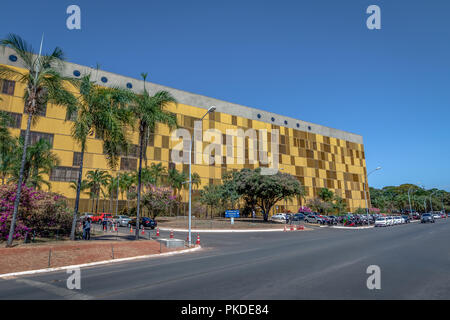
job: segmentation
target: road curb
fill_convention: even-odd
[[[277,232],[282,232],[285,230],[283,229],[222,229],[212,229],[214,230],[208,229],[191,229],[192,234],[193,233],[225,233],[242,232],[246,233],[253,232],[274,232],[279,231]],[[182,229],[164,228],[159,228],[160,230],[165,231],[183,232],[187,232],[190,230],[186,229]]]
[[[359,229],[367,229],[374,228],[374,226],[366,227],[368,226],[360,227],[352,227],[336,226],[332,226],[329,228],[342,229],[352,230]]]
[[[0,274],[0,279],[18,276],[26,275],[30,275],[51,272],[85,267],[101,265],[127,261],[152,258],[169,256],[174,255],[193,252],[201,249],[202,247],[200,245],[193,248],[176,251],[169,252],[157,254],[146,255],[131,257],[117,259],[113,259],[100,261],[89,263],[59,267],[24,271],[4,274]]]

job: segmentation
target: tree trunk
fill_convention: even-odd
[[[136,223],[136,228],[135,239],[138,240],[139,238],[139,222],[140,212],[141,184],[142,168],[143,148],[143,138],[141,134],[140,137],[140,148],[139,161],[138,182],[137,198]]]
[[[23,150],[20,170],[19,173],[19,177],[17,187],[17,191],[15,200],[13,214],[9,234],[7,241],[7,247],[13,246],[12,244],[15,228],[17,216],[21,193],[25,162],[26,162],[27,147],[29,140],[30,130],[32,117],[29,113],[28,117]],[[33,105],[35,102],[33,100]]]
[[[76,198],[74,213],[72,224],[70,239],[75,241],[75,234],[77,219],[80,197],[81,189],[82,177],[82,173],[84,157],[84,146],[82,146],[80,163],[79,174],[77,185]]]

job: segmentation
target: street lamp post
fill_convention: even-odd
[[[436,190],[430,194],[430,203],[431,213],[433,213],[432,202],[432,195],[437,192]]]
[[[189,164],[189,223],[188,244],[190,248],[192,242],[191,239],[191,224],[192,204],[192,170],[191,172],[192,166],[193,146],[193,141],[194,137],[191,137],[190,142]],[[210,113],[214,112],[217,108],[215,106],[211,106],[208,110],[203,116],[200,120],[201,121]]]
[[[366,213],[368,222],[368,226],[370,226],[369,213],[367,197],[367,195],[366,191],[365,186],[367,182],[369,175],[374,172],[381,169],[381,167],[377,167],[377,168],[373,170],[368,174],[367,173],[367,178],[364,184],[363,185],[364,193],[365,197]]]
[[[412,188],[411,186],[408,190],[408,196],[410,211],[410,215],[412,215],[412,209],[410,196],[410,192],[412,189]]]

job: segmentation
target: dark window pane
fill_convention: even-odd
[[[80,152],[74,152],[73,159],[73,164],[71,165],[76,166],[80,166],[81,164],[81,159],[82,153]]]
[[[0,79],[0,85],[1,93],[9,95],[14,95],[15,83],[15,81]]]
[[[65,167],[56,167],[52,169],[50,176],[50,180],[53,181],[59,181],[66,182],[77,181],[79,172],[79,168]]]

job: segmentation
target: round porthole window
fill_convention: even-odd
[[[271,121],[274,122],[275,120],[274,116],[273,118],[272,116]]]
[[[257,114],[258,119],[262,118],[261,117],[261,114]]]
[[[10,61],[15,62],[17,61],[17,56],[13,55],[10,55],[9,58]]]
[[[308,130],[311,130],[311,126],[308,126]]]
[[[127,83],[126,86],[128,89],[132,89],[133,87],[132,83]]]
[[[288,125],[288,121],[286,119],[284,122],[285,125]]]
[[[75,77],[79,77],[81,74],[79,70],[75,70],[74,69],[73,74]]]
[[[296,125],[298,129],[300,126],[300,124],[298,123]]]
[[[108,81],[109,80],[105,77],[102,77],[101,80],[103,83],[107,83]]]

